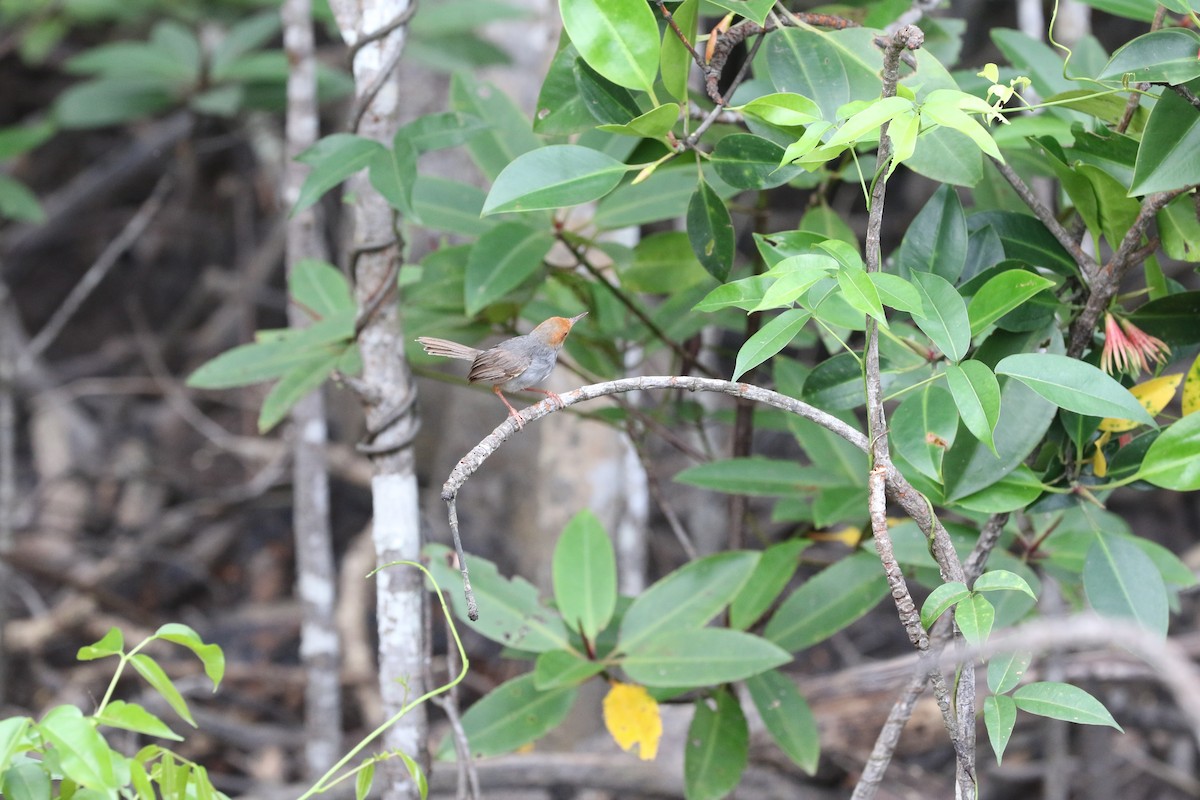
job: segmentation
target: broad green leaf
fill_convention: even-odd
[[[943,277],[929,272],[913,272],[912,279],[922,299],[922,315],[914,319],[919,328],[931,339],[935,346],[953,362],[957,363],[964,358],[970,345],[970,328],[966,305],[956,289]]]
[[[375,761],[368,761],[357,773],[355,777],[355,800],[367,800],[373,781],[375,769]]]
[[[775,355],[790,344],[795,337],[804,327],[810,318],[809,312],[799,309],[791,309],[783,312],[769,321],[744,343],[737,356],[732,380],[736,381],[747,372]]]
[[[55,99],[53,108],[55,120],[60,127],[68,129],[108,126],[156,114],[176,105],[178,101],[173,91],[159,79],[131,77],[127,78],[108,78],[89,81],[70,87]]]
[[[793,538],[773,545],[764,550],[758,564],[750,578],[731,603],[729,614],[729,624],[731,628],[745,630],[755,623],[775,601],[791,579],[798,567],[800,554],[811,542],[805,539]]]
[[[325,137],[297,156],[296,160],[306,164],[312,168],[305,180],[296,203],[291,211],[293,215],[312,205],[326,193],[360,170],[368,166],[377,155],[387,151],[379,142],[348,133],[338,133]]]
[[[947,610],[970,597],[971,593],[963,583],[956,581],[944,583],[938,586],[931,592],[922,605],[920,614],[922,625],[928,630]]]
[[[954,106],[937,104],[931,101],[922,106],[921,113],[922,121],[929,121],[954,130],[965,135],[984,153],[999,161],[1004,160],[996,143],[986,128],[974,117]]]
[[[942,460],[946,451],[954,442],[959,420],[953,397],[949,392],[939,386],[930,384],[924,391],[910,395],[896,408],[889,420],[889,431],[891,435],[893,448],[910,464],[929,478],[940,481]]]
[[[865,402],[862,365],[853,353],[840,353],[816,365],[804,383],[803,400],[824,410],[845,410],[859,407]],[[885,373],[883,389],[887,389],[887,377]]]
[[[876,141],[879,137],[877,131],[883,125],[904,112],[910,112],[913,108],[913,101],[904,97],[894,96],[873,101],[864,108],[848,118],[826,142],[826,146],[855,143],[861,140]]]
[[[313,259],[303,259],[294,265],[288,277],[289,294],[292,303],[296,303],[316,319],[322,319],[334,314],[355,310],[354,302],[347,279],[337,268],[326,262]]]
[[[750,134],[738,133],[723,137],[716,145],[711,156],[711,163],[722,180],[735,188],[749,190],[767,189],[782,185],[802,172],[798,167],[779,165],[784,152],[783,148],[768,139]]]
[[[225,658],[222,650],[218,645],[204,642],[197,632],[190,627],[180,623],[168,623],[163,625],[155,632],[154,637],[185,647],[201,660],[208,678],[212,681],[215,691],[223,679],[225,668]]]
[[[699,284],[712,285],[712,279],[700,264],[692,250],[685,231],[665,231],[644,236],[635,247],[632,265],[623,268],[618,265],[619,277],[623,286],[634,291],[670,295]]]
[[[559,725],[569,712],[578,693],[575,688],[560,688],[542,692],[534,687],[534,675],[528,673],[502,684],[475,703],[463,714],[462,723],[471,754],[479,758],[511,752],[539,738]],[[439,757],[452,755],[453,749],[449,736],[440,747]]]
[[[995,374],[1011,376],[1022,382],[1046,399],[1062,408],[1089,416],[1127,418],[1154,425],[1153,419],[1124,386],[1098,368],[1077,359],[1051,353],[1024,353],[1007,356],[996,365]]]
[[[1012,694],[1018,708],[1037,715],[1081,724],[1104,725],[1123,731],[1100,701],[1084,690],[1068,684],[1052,682],[1036,682],[1021,687]]]
[[[987,696],[983,702],[983,710],[985,725],[987,729],[990,743],[997,760],[997,764],[1002,763],[1002,758],[1014,728],[1016,720],[1017,705],[1011,697],[1001,694]]]
[[[543,81],[538,97],[533,122],[533,132],[545,135],[568,135],[592,129],[595,124],[595,119],[577,85],[576,63],[579,59],[577,50],[568,42],[561,44]],[[567,39],[566,33],[562,31],[560,42]]]
[[[989,514],[1009,512],[1027,507],[1045,492],[1046,487],[1034,472],[1024,464],[1020,464],[1014,469],[984,488],[956,500],[957,505],[968,510]]]
[[[95,719],[101,724],[174,741],[183,741],[184,739],[173,731],[160,719],[136,703],[127,703],[121,700],[112,700]]]
[[[535,688],[541,691],[579,685],[591,677],[603,671],[606,667],[605,662],[589,660],[577,652],[564,650],[549,650],[539,654],[536,660],[534,674]]]
[[[907,229],[898,252],[896,262],[901,276],[907,276],[913,272],[931,272],[953,283],[961,275],[966,258],[968,234],[966,220],[958,195],[951,187],[944,185],[937,189]]]
[[[764,275],[758,275],[732,282],[717,287],[710,292],[695,306],[695,311],[712,312],[731,307],[736,307],[747,311],[754,308],[760,304],[765,294],[773,283],[772,279]]]
[[[641,594],[628,608],[621,623],[617,646],[618,650],[626,652],[669,631],[700,628],[720,612],[738,593],[757,565],[760,554],[743,551],[729,551],[693,561],[661,579]]]
[[[450,111],[424,115],[398,129],[393,140],[394,148],[402,142],[409,143],[418,154],[463,145],[468,139],[486,128],[489,124],[469,114]]]
[[[473,161],[488,179],[495,180],[504,169],[520,156],[541,147],[542,143],[532,130],[532,123],[510,97],[493,84],[475,78],[469,73],[457,70],[452,76],[450,86],[450,105],[452,109],[486,121],[489,125],[467,139],[467,149]]]
[[[972,297],[967,308],[972,336],[977,335],[997,320],[1043,290],[1054,285],[1054,282],[1028,270],[1013,269],[1004,271],[988,280]]]
[[[1192,413],[1173,423],[1158,436],[1147,450],[1137,477],[1156,486],[1177,491],[1192,491],[1200,489],[1200,413]]]
[[[711,4],[752,20],[761,26],[774,4],[774,0],[709,0]]]
[[[663,631],[652,637],[641,639],[635,647],[623,647],[624,655],[619,660],[621,667],[632,680],[648,687],[701,687],[741,680],[789,662],[790,654],[771,642],[744,632],[712,627],[694,629],[676,629]]]
[[[786,92],[780,92],[761,96],[752,100],[741,108],[743,113],[755,116],[777,126],[785,127],[804,126],[822,120],[821,111],[817,104],[803,95]]]
[[[57,763],[65,776],[81,786],[108,795],[114,795],[121,784],[114,772],[114,754],[91,720],[84,717],[77,707],[61,704],[48,711],[36,725],[37,730],[54,748]]]
[[[976,438],[987,446],[993,453],[998,455],[993,436],[1001,412],[1001,395],[998,381],[988,366],[972,358],[957,364],[947,364],[945,372],[948,384],[961,420]]]
[[[1101,531],[1097,534],[1093,545],[1089,548],[1082,573],[1083,583],[1089,602],[1096,611],[1106,616],[1131,618],[1144,628],[1164,636],[1167,632],[1169,617],[1167,590],[1160,571],[1145,553],[1125,537]]]
[[[1159,337],[1173,347],[1183,346],[1200,343],[1200,326],[1195,323],[1200,314],[1200,291],[1193,291],[1174,294],[1148,302],[1137,309],[1128,319],[1147,333]]]
[[[1032,660],[1032,654],[1027,652],[996,655],[989,659],[987,673],[987,683],[990,690],[997,694],[1004,694],[1016,687],[1025,673]]]
[[[663,166],[656,170],[650,177],[638,184],[624,183],[597,203],[595,216],[593,221],[600,230],[608,230],[639,225],[685,215],[689,201],[696,190],[698,178],[695,166],[690,164],[681,168]]]
[[[790,652],[795,652],[825,639],[852,623],[868,612],[887,594],[887,584],[877,557],[869,553],[859,553],[838,561],[806,581],[782,603],[766,626],[764,636]]]
[[[48,117],[36,122],[5,127],[0,129],[0,161],[7,160],[32,150],[39,146],[54,135],[56,128],[53,120]]]
[[[150,684],[152,688],[162,696],[176,713],[193,727],[197,726],[183,697],[160,665],[154,659],[147,655],[140,653],[130,656],[129,662],[139,674]]]
[[[89,661],[113,655],[120,655],[123,651],[124,643],[123,634],[119,628],[111,627],[101,639],[93,644],[82,647],[77,651],[76,659],[80,661]]]
[[[428,175],[418,175],[414,188],[412,200],[416,219],[424,228],[472,237],[476,237],[498,224],[495,220],[481,218],[482,209],[486,196],[479,188],[464,183],[443,179]]]
[[[972,589],[975,592],[1016,591],[1024,593],[1036,601],[1037,597],[1027,582],[1019,575],[1009,570],[993,569],[982,574],[974,583]]]
[[[550,145],[521,155],[503,169],[490,190],[482,210],[484,215],[510,211],[524,211],[565,207],[598,199],[616,187],[627,169],[626,165],[601,152],[576,145]]]
[[[12,716],[0,721],[0,775],[8,768],[21,745],[27,729],[32,723],[32,719],[28,717]]]
[[[368,164],[368,174],[370,183],[385,199],[392,208],[407,216],[412,214],[412,198],[417,172],[417,150],[410,142],[397,135],[391,149],[384,148],[378,151]]]
[[[577,50],[593,69],[619,85],[653,94],[653,85],[657,72],[661,44],[657,23],[649,5],[641,0],[560,0],[559,4],[564,26]]]
[[[606,124],[598,126],[599,130],[633,137],[661,139],[673,128],[679,117],[680,107],[675,103],[666,103],[643,114],[639,114],[625,124]]]
[[[772,459],[760,456],[752,456],[719,460],[687,468],[676,475],[674,481],[715,491],[756,496],[771,496],[813,491],[842,484],[843,480],[837,476],[831,475],[821,467],[802,465],[794,461]]]
[[[1171,258],[1194,263],[1200,261],[1200,223],[1195,214],[1193,197],[1186,194],[1175,199],[1156,215],[1156,221],[1164,252]]]
[[[765,275],[773,280],[762,294],[760,302],[751,308],[752,311],[762,311],[780,308],[791,309],[813,285],[829,276],[831,269],[835,266],[835,262],[827,256],[815,254],[789,256],[772,267]]]
[[[54,796],[51,784],[51,777],[43,763],[30,760],[18,764],[6,770],[0,770],[0,790],[8,800],[50,800]],[[74,797],[79,797],[82,793],[77,791]]]
[[[1037,267],[1044,267],[1068,277],[1075,277],[1077,266],[1071,256],[1044,226],[1034,217],[1028,214],[1008,211],[987,211],[971,215],[968,219],[968,229],[973,232],[990,225],[1002,242],[1006,256]]]
[[[981,594],[972,593],[969,597],[964,599],[956,605],[955,621],[965,640],[971,645],[980,646],[985,642],[990,634],[995,618],[995,609],[991,602]]]
[[[950,128],[934,127],[920,133],[913,155],[905,160],[905,166],[918,174],[935,181],[955,186],[974,187],[983,179],[984,172],[982,155],[978,147],[966,136]]]
[[[910,282],[892,273],[872,272],[867,275],[875,287],[883,305],[918,316],[923,314],[923,308],[920,294]]]
[[[879,294],[867,273],[862,271],[842,268],[837,272],[837,281],[842,293],[842,297],[854,308],[875,319],[883,327],[887,329],[888,325]]]
[[[543,267],[544,259],[556,240],[551,232],[513,221],[502,223],[483,234],[472,249],[467,264],[464,289],[464,309],[468,316],[475,316],[486,307],[499,300],[518,287]]]
[[[735,246],[733,225],[729,213],[722,200],[706,181],[700,180],[688,205],[686,218],[689,240],[699,261],[710,274],[718,280],[724,282],[732,267]]]
[[[663,33],[659,59],[662,79],[665,90],[675,99],[686,103],[688,99],[688,81],[691,68],[694,62],[691,53],[669,27]],[[700,5],[700,0],[686,0],[676,7],[672,15],[676,27],[681,31],[688,42],[694,42]]]
[[[1128,84],[1140,82],[1178,84],[1190,81],[1200,76],[1200,62],[1197,58],[1197,53],[1200,48],[1200,36],[1194,31],[1184,28],[1171,27],[1146,33],[1126,43],[1116,50],[1107,64],[1097,77],[1100,81],[1109,80],[1122,81],[1128,73]]]
[[[454,588],[462,584],[459,570],[450,566],[453,551],[441,545],[429,545],[423,550],[435,579],[445,591],[458,619],[481,635],[502,645],[529,652],[570,648],[569,636],[562,618],[540,603],[536,588],[518,575],[509,580],[500,575],[495,563],[477,556],[469,557],[471,584],[478,603],[485,611],[477,621],[469,621],[463,592]]]
[[[6,175],[0,175],[0,220],[5,219],[21,222],[39,223],[45,220],[45,213],[35,195],[22,183]]]
[[[765,38],[762,49],[770,79],[778,93],[797,93],[813,100],[820,109],[822,119],[828,122],[836,121],[838,108],[853,100],[872,100],[880,94],[878,72],[882,59],[880,53],[872,44],[872,32],[859,28],[826,32],[788,27]]]
[[[748,760],[749,730],[738,700],[726,690],[715,691],[712,697],[699,699],[695,702],[693,719],[687,732],[684,765],[685,797],[689,800],[720,800],[737,786]]]
[[[616,605],[617,593],[616,563],[612,543],[600,522],[591,511],[584,510],[575,515],[563,530],[553,554],[552,573],[556,601],[560,613],[569,627],[591,640],[608,625]]]
[[[575,61],[575,74],[576,91],[583,101],[587,111],[596,122],[607,124],[624,124],[641,115],[643,111],[630,90],[608,79],[588,65],[586,61],[580,58]]]
[[[817,724],[808,703],[797,689],[793,680],[774,669],[746,679],[745,685],[757,710],[773,740],[788,757],[807,774],[812,775],[816,772],[820,750],[820,745]]]
[[[1200,149],[1200,116],[1192,105],[1169,89],[1164,89],[1151,112],[1140,146],[1129,196],[1137,196],[1180,188],[1200,182],[1200,160],[1193,157]],[[1200,81],[1193,81],[1186,85],[1194,93],[1200,90]]]
[[[306,350],[307,357],[292,366],[269,391],[263,402],[257,422],[259,433],[265,433],[281,422],[295,404],[320,386],[340,364],[345,354],[346,347],[325,347],[317,350]]]

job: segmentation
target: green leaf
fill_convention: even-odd
[[[606,667],[605,662],[589,660],[575,651],[563,650],[549,650],[539,654],[536,660],[534,672],[534,685],[540,691],[579,685],[589,678],[603,671]]]
[[[1018,591],[1024,593],[1036,601],[1037,597],[1025,579],[1013,572],[1001,569],[995,569],[983,573],[974,583],[972,589],[975,592],[1004,591]]]
[[[190,650],[203,663],[206,674],[214,685],[214,692],[223,678],[225,667],[225,658],[222,650],[218,645],[205,643],[198,633],[188,626],[180,623],[168,623],[163,625],[155,632],[154,637],[180,645]]]
[[[913,155],[904,161],[905,166],[918,174],[938,182],[955,186],[974,187],[984,178],[982,153],[968,137],[950,128],[934,127],[919,134]]]
[[[840,485],[844,482],[839,476],[830,475],[823,467],[802,465],[794,461],[772,459],[759,456],[753,456],[718,460],[688,468],[675,475],[674,481],[715,491],[756,496],[775,496],[815,490]]]
[[[567,40],[567,35],[563,31],[560,35],[560,46],[543,81],[538,97],[533,122],[533,132],[545,135],[568,135],[592,129],[596,121],[578,87],[576,64],[579,52]]]
[[[30,760],[16,765],[9,769],[0,772],[0,792],[10,800],[50,800],[53,796],[51,778],[43,764]],[[60,792],[60,796],[66,796]],[[75,796],[79,796],[78,791]]]
[[[701,179],[688,205],[686,218],[688,236],[694,252],[704,268],[719,281],[724,282],[732,266],[734,251],[734,230],[729,213],[722,200],[706,181]]]
[[[871,101],[866,107],[849,117],[825,143],[826,146],[856,143],[860,141],[876,141],[879,137],[877,132],[882,125],[905,113],[911,113],[913,109],[913,101],[900,95]]]
[[[489,192],[482,211],[484,215],[510,211],[523,211],[558,208],[580,204],[600,198],[617,186],[627,169],[626,165],[601,152],[576,145],[551,145],[521,155],[503,169]]]
[[[686,103],[688,99],[688,81],[691,67],[694,62],[690,52],[672,30],[666,30],[663,35],[659,58],[662,82],[667,92],[676,99]],[[689,42],[694,42],[700,5],[700,0],[686,0],[677,6],[672,14],[675,25]]]
[[[493,84],[476,79],[466,72],[458,71],[452,75],[450,87],[450,102],[452,109],[486,121],[489,125],[467,139],[467,148],[473,161],[488,179],[493,180],[518,157],[541,147],[542,141],[533,133],[531,122],[510,97]]]
[[[345,354],[345,348],[323,348],[316,351],[305,351],[306,357],[286,372],[272,388],[264,399],[257,422],[259,433],[266,433],[283,419],[297,402],[319,387],[339,365]]]
[[[1174,294],[1148,302],[1140,307],[1129,317],[1131,321],[1145,332],[1160,338],[1173,347],[1183,346],[1200,343],[1200,327],[1194,323],[1200,314],[1200,291]]]
[[[1200,76],[1200,62],[1197,58],[1197,52],[1200,48],[1200,35],[1189,29],[1173,27],[1150,32],[1137,37],[1118,48],[1096,79],[1122,81],[1127,73],[1129,84],[1140,82],[1177,84],[1184,83]]]
[[[763,293],[759,302],[750,309],[753,311],[762,311],[777,308],[791,308],[815,284],[828,277],[836,262],[831,258],[822,254],[792,255],[775,264],[765,275],[773,280]],[[752,278],[736,282],[740,283],[753,280]]]
[[[1033,714],[1080,724],[1103,725],[1123,731],[1102,703],[1084,690],[1068,684],[1053,682],[1036,682],[1021,687],[1012,694],[1018,708]]]
[[[1194,263],[1200,261],[1200,222],[1195,215],[1193,198],[1188,195],[1183,195],[1170,202],[1156,217],[1157,226],[1162,243],[1163,251],[1171,258]]]
[[[700,687],[741,680],[789,662],[791,655],[765,639],[740,631],[707,627],[693,629],[676,627],[642,639],[634,646],[623,646],[624,655],[618,662],[632,680],[648,687]]]
[[[858,553],[837,562],[806,581],[782,603],[766,626],[764,636],[790,652],[794,652],[824,640],[866,614],[886,595],[887,585],[877,557],[868,553]]]
[[[1054,282],[1031,271],[1020,269],[1012,269],[1004,271],[988,280],[974,295],[969,302],[967,310],[970,321],[970,331],[972,336],[977,335],[997,320],[1043,290],[1054,285]]]
[[[764,550],[756,568],[747,582],[731,603],[729,615],[730,628],[745,630],[755,623],[775,601],[789,582],[799,566],[799,556],[811,542],[805,539],[793,538],[775,544]]]
[[[650,177],[638,184],[625,183],[597,203],[594,222],[601,230],[610,230],[629,226],[634,226],[676,217],[686,213],[689,201],[696,190],[698,176],[693,164],[684,168],[660,166]]]
[[[120,758],[119,754],[113,753],[90,719],[83,717],[82,712],[74,706],[60,705],[47,712],[36,726],[41,735],[53,746],[57,763],[64,775],[80,786],[107,794],[114,794],[121,784],[114,773],[114,756]]]
[[[423,115],[398,129],[393,140],[393,147],[397,148],[402,142],[410,145],[419,154],[463,145],[473,136],[489,126],[483,120],[468,114],[450,111]]]
[[[764,275],[757,275],[716,287],[710,292],[694,307],[697,311],[712,312],[732,307],[749,310],[760,304],[765,293],[772,284],[772,279]]]
[[[293,215],[312,205],[326,193],[365,167],[386,150],[379,142],[352,134],[338,133],[325,137],[297,156],[296,160],[312,167],[301,189],[300,194],[291,212]]]
[[[616,563],[612,543],[600,522],[591,511],[583,510],[570,520],[564,529],[555,548],[552,561],[552,574],[555,597],[559,611],[568,626],[592,641],[609,623],[616,605],[617,593]]]
[[[711,276],[703,269],[692,250],[685,231],[665,231],[644,236],[638,243],[635,250],[632,265],[624,268],[618,267],[621,284],[632,291],[672,295],[698,284],[712,284]]]
[[[987,211],[971,215],[968,219],[968,229],[973,232],[990,225],[1002,242],[1006,256],[1038,267],[1045,267],[1065,276],[1074,277],[1078,268],[1071,256],[1044,226],[1034,217],[1027,214],[1008,211]]]
[[[523,651],[538,653],[558,649],[570,649],[569,635],[561,617],[540,603],[536,587],[517,575],[509,580],[500,575],[495,563],[478,556],[470,556],[469,564],[472,587],[479,605],[488,610],[476,621],[470,621],[466,612],[466,602],[462,591],[449,589],[462,583],[458,568],[451,567],[452,551],[444,546],[431,544],[422,550],[439,585],[445,590],[457,617],[479,634],[497,643]]]
[[[611,133],[642,138],[660,139],[665,137],[679,119],[680,107],[675,103],[666,103],[642,114],[637,115],[624,124],[606,124],[598,126],[599,130]]]
[[[197,726],[183,697],[162,668],[152,657],[139,653],[129,657],[129,662],[134,668],[164,699],[178,715],[193,727]]]
[[[640,595],[628,608],[622,621],[618,638],[618,650],[625,652],[670,631],[700,628],[720,612],[737,594],[757,565],[760,554],[743,551],[729,551],[693,561],[661,579]]]
[[[127,703],[121,700],[112,700],[95,719],[101,724],[174,741],[183,741],[183,738],[174,732],[160,719],[136,703]]]
[[[825,410],[844,410],[858,407],[865,402],[861,362],[851,353],[840,353],[825,360],[812,370],[804,384],[802,400]],[[885,374],[884,387],[886,392],[887,383]]]
[[[81,661],[89,661],[113,655],[120,655],[123,651],[124,641],[122,632],[119,628],[111,627],[101,639],[92,645],[81,647],[77,653],[76,658]]]
[[[322,319],[335,314],[356,310],[350,287],[346,278],[337,268],[326,262],[314,259],[303,259],[294,265],[288,277],[289,294],[292,302],[299,305],[312,315],[314,319]]]
[[[1168,628],[1169,614],[1167,591],[1160,571],[1145,553],[1125,537],[1101,531],[1087,552],[1082,575],[1084,588],[1091,606],[1102,615],[1121,618],[1130,618],[1146,629],[1165,636]]]
[[[392,149],[381,148],[368,163],[369,182],[385,199],[392,208],[407,216],[412,215],[412,198],[417,172],[417,151],[411,143],[397,134]]]
[[[803,95],[787,92],[780,92],[757,97],[744,105],[741,109],[743,113],[755,116],[771,124],[782,127],[805,126],[822,120],[821,111],[817,104]]]
[[[628,89],[609,80],[589,66],[581,57],[575,61],[574,72],[576,90],[591,118],[596,122],[605,123],[624,124],[641,115],[642,111],[632,93]]]
[[[1028,507],[1045,491],[1045,486],[1035,473],[1024,464],[1020,464],[1014,469],[985,488],[957,499],[957,505],[964,509],[989,514],[1009,512]]]
[[[812,99],[821,110],[821,119],[832,122],[837,119],[838,108],[854,100],[874,100],[879,94],[878,72],[882,60],[879,50],[872,45],[872,33],[861,28],[826,32],[788,27],[765,38],[762,49],[770,79],[777,92],[799,94]]]
[[[372,760],[363,765],[356,774],[355,781],[355,800],[366,800],[369,794],[373,781],[375,769],[375,762]]]
[[[921,296],[912,283],[894,274],[877,272],[872,272],[867,275],[875,287],[883,305],[918,316],[923,315]]]
[[[711,4],[752,20],[761,26],[774,4],[773,0],[709,0]]]
[[[1159,487],[1179,491],[1192,491],[1200,489],[1200,421],[1200,413],[1193,413],[1168,426],[1149,447],[1137,474],[1138,478]]]
[[[32,723],[32,719],[28,717],[13,716],[0,720],[0,775],[7,769],[21,746],[28,728]]]
[[[993,453],[998,455],[993,437],[1000,416],[1001,406],[1001,395],[998,381],[987,365],[970,358],[958,364],[947,364],[946,369],[946,378],[961,420],[976,438],[987,446]]]
[[[910,464],[927,477],[940,481],[942,460],[947,449],[953,444],[958,426],[958,416],[952,395],[943,388],[931,384],[922,391],[906,398],[894,411],[889,421],[889,431],[891,435],[893,448]]]
[[[1200,160],[1193,157],[1200,148],[1200,115],[1192,105],[1172,91],[1168,89],[1163,91],[1151,112],[1139,149],[1129,193],[1130,197],[1181,188],[1200,182]],[[1187,85],[1194,93],[1200,90],[1200,81],[1193,81]]]
[[[416,219],[423,227],[470,237],[476,237],[498,224],[495,220],[481,218],[483,204],[486,198],[482,190],[464,183],[442,179],[427,175],[418,175],[414,188],[412,200]]]
[[[1128,419],[1151,425],[1155,424],[1153,419],[1130,392],[1118,382],[1098,368],[1077,359],[1051,353],[1024,353],[1007,356],[996,365],[995,374],[1015,377],[1046,399],[1062,408],[1084,415]]]
[[[731,380],[736,381],[747,372],[775,355],[790,344],[801,331],[811,316],[808,312],[800,309],[790,309],[776,316],[765,324],[746,341],[738,353],[733,374]]]
[[[711,162],[721,180],[738,189],[755,190],[774,188],[783,184],[802,173],[799,167],[779,166],[784,152],[782,147],[768,139],[751,134],[738,133],[723,137],[712,151]]]
[[[837,281],[842,293],[843,299],[853,307],[875,319],[883,327],[887,329],[888,325],[879,294],[867,273],[857,270],[842,268],[837,272]]]
[[[969,320],[965,303],[955,288],[941,276],[925,272],[913,272],[912,279],[922,299],[922,315],[913,319],[917,325],[951,361],[957,363],[964,358],[970,345],[971,338]]]
[[[957,194],[950,186],[942,185],[922,208],[906,231],[895,260],[901,276],[906,276],[913,272],[931,272],[953,283],[961,275],[966,258],[968,233],[965,214]]]
[[[479,758],[511,752],[539,738],[559,725],[567,715],[577,695],[575,688],[562,688],[541,692],[534,687],[534,674],[526,674],[502,684],[471,706],[462,717],[462,724],[472,756]],[[439,757],[454,753],[449,736],[440,747]]]
[[[981,646],[987,639],[991,631],[995,616],[995,608],[982,594],[973,594],[956,605],[955,621],[965,640],[973,646]]]
[[[1014,700],[1006,695],[992,695],[985,698],[983,702],[983,710],[985,725],[987,729],[990,743],[997,760],[997,764],[1001,764],[1003,755],[1015,726],[1017,706]]]
[[[653,94],[653,84],[657,73],[660,45],[658,26],[650,6],[641,0],[560,0],[559,5],[565,29],[581,55],[593,69],[619,85]]]
[[[472,249],[468,258],[464,290],[464,308],[467,316],[474,316],[488,306],[504,297],[541,269],[545,258],[555,241],[553,233],[519,222],[504,222],[481,235]]]
[[[16,125],[0,128],[0,161],[5,161],[35,149],[54,135],[57,130],[54,121],[49,118],[44,118],[39,121],[31,123]]]
[[[122,123],[161,112],[177,103],[174,93],[158,79],[130,77],[88,81],[71,87],[58,96],[54,102],[54,117],[60,127],[69,129],[107,126]]]
[[[695,702],[693,719],[687,732],[684,767],[685,797],[689,800],[717,800],[725,796],[737,786],[748,760],[749,732],[747,723],[737,699],[726,690],[718,690],[709,698],[700,698]]]
[[[791,679],[777,671],[771,670],[747,679],[745,685],[771,737],[789,759],[809,775],[815,774],[820,754],[819,734],[816,722],[808,703],[799,692]]]
[[[45,218],[45,214],[35,195],[23,184],[9,176],[0,174],[0,219],[8,219],[19,222],[41,223]]]
[[[987,674],[987,681],[989,689],[996,694],[1006,693],[1016,687],[1025,673],[1032,660],[1032,653],[1023,653],[1003,654],[994,656],[989,660]]]
[[[920,614],[922,624],[927,630],[948,610],[962,601],[970,597],[971,593],[963,583],[958,581],[942,583],[932,591],[922,605]]]

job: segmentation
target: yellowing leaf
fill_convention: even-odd
[[[662,733],[662,723],[658,704],[642,686],[614,681],[603,702],[603,714],[606,727],[618,745],[628,752],[635,744],[639,745],[639,757],[643,760],[654,760]]]
[[[1183,377],[1181,374],[1172,374],[1149,380],[1128,389],[1150,415],[1154,416],[1161,412],[1174,396],[1175,392]],[[1121,433],[1134,429],[1139,423],[1130,420],[1115,418],[1105,418],[1098,426],[1099,430],[1106,432]],[[1196,378],[1200,382],[1200,374]],[[1196,388],[1200,392],[1200,384]]]
[[[826,531],[822,532],[814,531],[807,534],[808,538],[818,541],[836,541],[841,543],[852,549],[857,547],[862,540],[863,536],[862,530],[853,526],[847,526],[835,531]]]
[[[1200,355],[1191,366],[1185,379],[1182,400],[1182,414],[1186,416],[1200,409]]]
[[[1096,477],[1101,478],[1106,477],[1108,468],[1107,461],[1103,453],[1103,448],[1111,438],[1112,432],[1104,432],[1095,443],[1095,454],[1092,460],[1093,471]]]

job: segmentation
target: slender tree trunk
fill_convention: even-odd
[[[293,521],[296,552],[297,591],[302,604],[301,657],[306,673],[304,769],[310,778],[317,778],[335,762],[341,751],[340,645],[335,621],[336,575],[331,537],[329,480],[326,450],[328,436],[325,403],[319,389],[296,404],[290,413],[293,432]],[[285,0],[281,9],[285,49],[291,66],[287,87],[288,103],[286,125],[287,154],[282,191],[285,207],[290,208],[297,199],[308,169],[293,158],[314,143],[320,134],[316,90],[316,70],[310,0]],[[317,206],[291,217],[287,227],[287,268],[289,275],[296,264],[305,259],[328,260],[328,252],[321,234]],[[301,308],[289,303],[288,314],[292,327],[304,327],[314,322]]]

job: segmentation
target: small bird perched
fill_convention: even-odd
[[[468,377],[469,383],[491,383],[494,392],[504,403],[520,429],[524,422],[502,393],[527,390],[545,394],[561,408],[562,400],[556,393],[533,386],[547,379],[555,366],[559,352],[572,328],[587,312],[570,318],[552,317],[541,323],[528,334],[506,340],[487,350],[481,350],[451,341],[432,337],[418,337],[417,341],[424,347],[425,352],[431,355],[473,361]]]

